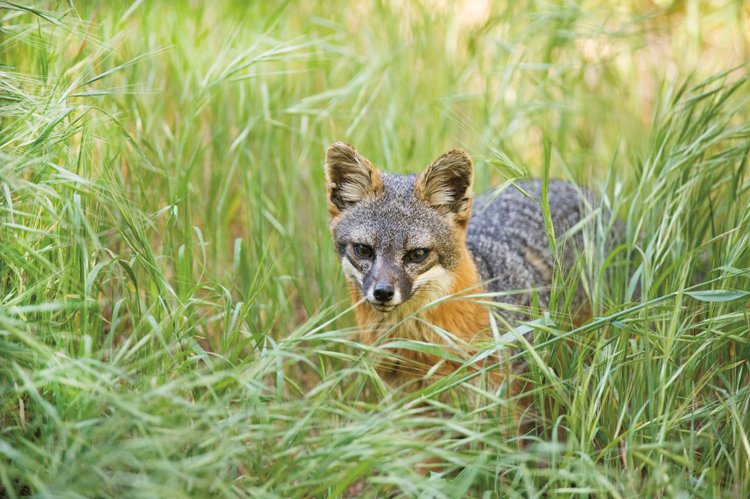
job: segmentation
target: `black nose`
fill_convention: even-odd
[[[394,295],[394,291],[393,287],[389,284],[385,283],[377,283],[374,289],[374,295],[375,299],[381,302],[387,302],[391,300]]]

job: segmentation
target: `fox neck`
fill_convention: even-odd
[[[448,288],[442,296],[431,296],[426,299],[416,296],[389,313],[379,313],[362,300],[361,292],[351,283],[350,292],[356,305],[356,314],[363,341],[368,344],[386,344],[392,341],[407,340],[445,346],[449,353],[460,357],[469,352],[469,347],[475,340],[489,335],[489,311],[482,305],[465,296],[483,291],[476,265],[465,247],[457,268],[450,272],[451,277]],[[444,359],[438,356],[409,349],[394,348],[390,350],[401,360],[378,363],[378,372],[387,379],[410,374],[420,377]],[[443,362],[438,370],[444,374],[454,369],[450,362]]]

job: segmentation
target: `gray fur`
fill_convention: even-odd
[[[512,186],[496,196],[491,192],[478,197],[475,202],[467,233],[467,244],[487,290],[491,292],[537,289],[540,306],[546,307],[549,302],[549,287],[554,266],[554,260],[545,230],[541,204],[542,183],[537,181],[518,182],[518,186],[531,195],[531,199]],[[553,180],[548,183],[548,198],[553,227],[558,242],[581,219],[582,195],[590,202],[594,200],[591,193],[566,182]],[[564,242],[560,256],[563,267],[568,270],[575,262],[576,248],[580,247],[582,236],[579,232]],[[524,306],[530,305],[531,296],[528,292],[495,297],[499,301]]]

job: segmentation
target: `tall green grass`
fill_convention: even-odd
[[[703,5],[689,2],[634,2],[616,9],[593,2],[509,2],[474,11],[466,4],[376,2],[371,4],[287,2],[53,2],[0,4],[0,495],[23,497],[416,495],[420,496],[750,496],[749,342],[750,238],[749,114],[747,6],[739,1]],[[500,413],[519,402],[505,393],[465,387],[468,370],[408,397],[393,393],[375,375],[367,348],[359,344],[327,228],[321,160],[325,146],[337,139],[349,140],[385,170],[412,173],[449,147],[462,146],[476,158],[478,191],[522,177],[549,175],[575,181],[601,194],[601,206],[591,206],[591,220],[607,226],[611,210],[624,228],[621,240],[607,241],[599,230],[586,235],[578,277],[594,312],[591,321],[571,326],[566,282],[555,288],[552,310],[530,323],[535,343],[521,348],[535,429],[515,437]],[[457,386],[471,391],[446,404],[442,393]],[[432,458],[437,464],[431,473],[420,472]]]

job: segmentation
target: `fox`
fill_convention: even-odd
[[[489,308],[475,295],[487,292],[495,300],[511,306],[502,315],[508,325],[525,317],[521,311],[534,303],[547,308],[553,276],[557,265],[569,270],[575,261],[576,236],[556,260],[550,246],[540,201],[543,186],[540,180],[518,181],[519,188],[473,196],[474,165],[470,155],[461,149],[453,149],[433,160],[420,174],[400,175],[380,171],[353,146],[337,141],[329,146],[324,157],[329,226],[354,307],[357,325],[365,345],[388,344],[390,355],[375,366],[377,374],[392,386],[420,385],[430,377],[449,375],[493,337]],[[591,201],[591,193],[565,181],[549,180],[547,188],[553,228],[556,234],[566,233],[582,220],[584,201]],[[442,347],[447,355],[440,355],[431,350],[399,347],[400,339]],[[500,383],[507,374],[496,369],[491,375],[493,383]]]

